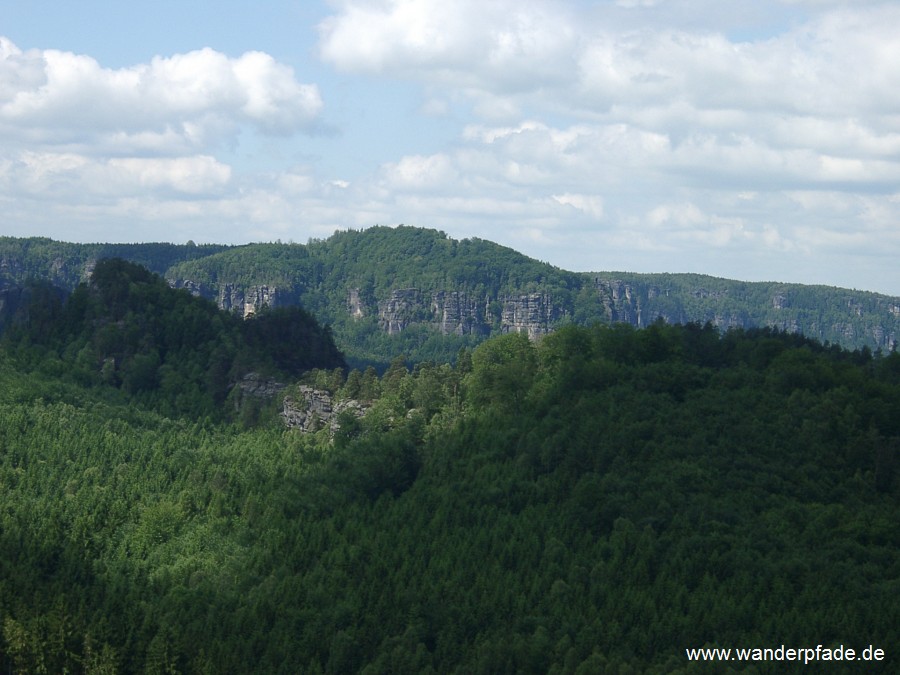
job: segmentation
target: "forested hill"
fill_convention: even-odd
[[[369,412],[361,419],[344,418],[337,433],[303,433],[272,424],[243,429],[122,404],[67,379],[68,360],[23,374],[23,350],[0,351],[0,673],[293,673],[628,674],[899,672],[900,614],[900,356],[852,352],[770,329],[719,333],[709,326],[656,324],[646,328],[565,326],[537,342],[515,333],[487,340],[452,364],[395,365],[367,383]],[[783,645],[822,654],[817,662],[691,662],[688,648],[771,649]],[[362,395],[358,377],[332,383],[337,397]],[[821,663],[840,646],[870,661]]]
[[[135,400],[170,416],[223,418],[227,411],[222,403],[246,374],[253,373],[295,379],[312,368],[346,368],[346,364],[327,329],[320,327],[312,316],[300,307],[266,308],[244,321],[210,302],[169,286],[161,277],[136,264],[109,257],[96,263],[89,283],[81,284],[68,296],[47,282],[31,281],[7,308],[0,348],[14,356],[23,367],[53,374],[84,386],[105,386],[120,390]]]
[[[862,291],[795,284],[742,282],[691,274],[573,273],[526,257],[512,250],[481,239],[454,240],[435,230],[401,226],[339,232],[327,239],[301,244],[256,244],[238,247],[153,245],[73,245],[44,240],[0,239],[0,289],[22,283],[30,275],[71,287],[86,275],[97,256],[116,254],[164,275],[171,285],[186,288],[244,317],[264,306],[301,306],[332,327],[338,345],[353,363],[388,363],[395,354],[405,353],[413,360],[447,361],[463,346],[473,346],[489,336],[519,331],[535,338],[567,324],[622,323],[645,327],[660,317],[669,323],[708,322],[721,328],[769,326],[852,348],[893,349],[900,335],[900,298]]]

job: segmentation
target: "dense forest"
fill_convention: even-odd
[[[886,653],[885,661],[854,665],[854,672],[896,673],[900,641],[900,355],[828,345],[774,328],[720,330],[709,324],[567,325],[535,341],[515,332],[462,348],[450,363],[394,359],[384,373],[345,369],[325,330],[308,315],[263,313],[262,323],[244,322],[126,262],[98,263],[92,280],[67,297],[37,284],[3,333],[0,363],[0,671],[15,673],[610,673],[793,672],[787,663],[691,663],[684,652],[692,647],[875,646]],[[329,389],[335,400],[356,399],[366,406],[365,416],[342,415],[338,428],[307,433],[286,427],[278,414],[281,393],[248,416],[236,407],[232,393],[249,371]]]
[[[301,307],[330,329],[349,364],[362,369],[371,364],[382,373],[396,354],[405,354],[413,361],[451,362],[461,348],[472,348],[488,337],[522,331],[535,338],[569,324],[581,325],[626,323],[644,328],[660,317],[670,324],[711,323],[721,329],[770,327],[850,348],[892,350],[900,339],[900,299],[858,290],[769,282],[741,282],[693,274],[575,273],[534,260],[505,247],[477,238],[457,241],[436,230],[402,226],[337,232],[331,237],[302,244],[276,243],[234,246],[151,244],[67,244],[44,239],[0,238],[0,325],[10,302],[29,279],[41,279],[70,291],[88,278],[96,259],[119,256],[165,277],[172,286],[184,288],[244,317],[265,307]]]
[[[22,365],[87,386],[105,384],[129,394],[131,399],[168,415],[221,418],[225,408],[221,405],[240,379],[250,373],[296,378],[312,368],[343,368],[347,366],[327,327],[321,328],[312,316],[299,307],[265,309],[245,321],[186,291],[173,289],[159,276],[138,265],[115,257],[97,262],[89,283],[80,284],[70,296],[45,281],[27,284],[14,306],[8,308],[0,341]]]

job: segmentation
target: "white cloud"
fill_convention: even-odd
[[[262,178],[265,188],[255,187],[247,176],[237,176],[231,164],[213,156],[225,146],[233,147],[243,129],[278,136],[315,131],[323,105],[317,86],[298,82],[292,68],[261,52],[247,52],[236,59],[207,48],[118,69],[104,68],[92,57],[58,50],[20,50],[11,40],[0,37],[0,199],[7,207],[10,233],[42,223],[38,230],[69,240],[77,227],[83,232],[99,231],[129,223],[117,239],[158,238],[149,228],[170,227],[168,238],[178,240],[184,227],[215,227],[227,222],[232,234],[243,230],[239,221],[285,223],[297,199],[316,192],[316,180],[300,172]],[[233,236],[218,229],[221,239]]]
[[[565,193],[558,195],[552,195],[553,199],[561,204],[570,206],[579,211],[598,219],[602,218],[604,214],[602,197],[592,195]]]
[[[849,9],[845,6],[814,16],[810,21],[773,37],[752,42],[735,42],[721,32],[673,27],[615,30],[600,11],[578,13],[572,4],[500,1],[486,3],[467,0],[451,3],[434,0],[391,0],[379,3],[345,1],[321,27],[320,54],[325,61],[348,71],[419,79],[428,90],[453,88],[471,99],[476,109],[495,119],[528,106],[594,117],[600,114],[626,121],[648,110],[665,109],[667,126],[698,124],[704,115],[741,111],[735,118],[743,128],[757,131],[763,126],[752,117],[760,113],[828,120],[852,114],[866,132],[877,128],[877,114],[886,115],[900,107],[900,46],[894,30],[900,23],[900,7],[894,3]]]
[[[403,157],[399,162],[388,164],[382,168],[382,172],[386,186],[392,190],[406,191],[410,189],[419,190],[443,187],[457,180],[454,168],[449,158],[444,153],[428,156],[415,155]]]
[[[155,192],[171,192],[187,196],[216,195],[231,179],[231,168],[208,156],[196,156],[176,158],[120,158],[96,159],[77,154],[28,151],[4,163],[3,181],[8,189],[39,198],[44,197],[49,201],[58,200],[86,201],[109,198],[120,199],[139,194],[151,194]]]
[[[270,134],[287,134],[312,130],[323,106],[317,86],[298,83],[291,68],[260,52],[248,52],[236,59],[207,48],[166,58],[158,56],[148,63],[120,69],[107,69],[88,56],[53,50],[21,52],[9,39],[0,38],[0,137],[8,147],[26,143],[31,147],[39,146],[76,149],[84,153],[135,154],[177,154],[207,150],[235,137],[241,125],[248,125]]]
[[[346,1],[339,3],[339,13],[320,24],[320,56],[342,70],[375,73],[383,73],[426,78],[432,86],[452,86],[477,89],[484,93],[529,91],[534,88],[570,80],[573,74],[572,41],[578,39],[565,3],[500,0],[485,3],[474,0],[443,2],[436,0],[389,0],[378,3]]]
[[[255,173],[233,149],[242,128],[273,135],[315,131],[324,110],[319,90],[299,82],[290,68],[257,51],[234,59],[208,48],[111,71],[89,57],[49,50],[23,52],[0,38],[0,196],[12,221],[134,222],[135,231],[172,223],[172,231],[204,241],[322,237],[337,228],[402,223],[442,228],[453,236],[485,236],[565,267],[584,270],[697,271],[741,278],[785,279],[887,288],[900,289],[895,263],[900,251],[900,43],[896,39],[900,5],[890,2],[684,0],[587,3],[570,0],[458,0],[334,0],[332,16],[319,26],[319,58],[343,74],[333,90],[345,135],[310,140],[313,149],[279,146],[282,159],[299,165]],[[367,105],[385,80],[403,80],[391,93],[418,88],[420,102],[402,102],[408,115],[388,117],[400,104]],[[789,15],[767,23],[766,13],[793,4]],[[359,118],[340,112],[351,108],[358,95]],[[23,195],[44,209],[29,211]]]
[[[209,156],[193,156],[181,158],[112,158],[106,164],[106,172],[111,178],[140,189],[153,189],[164,188],[187,194],[209,194],[226,185],[231,179],[231,167],[223,164]]]

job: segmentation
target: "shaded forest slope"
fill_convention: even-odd
[[[96,391],[40,372],[24,377],[16,353],[0,356],[0,670],[57,672],[462,673],[695,673],[724,671],[687,662],[684,649],[697,646],[877,646],[889,659],[864,665],[866,672],[897,672],[900,564],[900,356],[848,351],[770,329],[720,333],[711,327],[654,324],[641,331],[627,326],[563,327],[536,343],[521,334],[500,335],[462,353],[455,364],[393,365],[373,386],[366,417],[342,425],[338,434],[304,434],[272,425],[250,429],[178,419],[96,398]],[[732,672],[765,672],[756,667],[732,662]]]
[[[89,283],[82,283],[69,295],[47,282],[29,281],[15,297],[8,296],[0,344],[24,367],[82,385],[120,390],[136,402],[152,407],[167,415],[211,416],[219,419],[229,411],[223,404],[239,382],[250,373],[295,380],[312,368],[346,368],[346,364],[327,328],[322,328],[308,312],[298,307],[265,308],[245,321],[188,292],[171,288],[163,278],[136,264],[112,257],[95,263]]]

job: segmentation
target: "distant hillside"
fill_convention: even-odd
[[[153,272],[161,275],[178,262],[204,257],[229,249],[224,245],[210,244],[206,245],[158,243],[128,244],[97,243],[79,244],[55,241],[48,238],[22,238],[0,237],[0,289],[5,282],[21,283],[30,278],[43,279],[72,291],[78,283],[88,281],[94,265],[98,259],[117,257],[139,264]]]
[[[118,255],[164,275],[170,284],[215,301],[220,307],[247,317],[264,306],[301,306],[332,327],[336,342],[352,363],[387,363],[395,354],[404,353],[412,360],[450,361],[461,346],[471,346],[492,335],[521,331],[535,338],[566,324],[623,323],[644,327],[661,317],[668,323],[709,322],[722,329],[768,326],[851,348],[894,349],[900,334],[900,298],[861,291],[795,284],[742,282],[691,274],[575,273],[533,260],[513,250],[481,239],[454,240],[435,230],[401,226],[339,232],[326,240],[314,240],[306,244],[254,244],[245,246],[105,245],[64,244],[44,239],[0,239],[0,313],[4,302],[1,289],[22,283],[29,275],[47,279],[71,290],[99,256]]]
[[[83,385],[119,389],[135,400],[171,416],[221,416],[223,402],[248,373],[254,373],[295,379],[312,368],[346,368],[346,364],[327,329],[321,328],[310,314],[300,307],[264,308],[245,322],[212,303],[171,287],[159,276],[141,266],[116,258],[107,258],[96,263],[89,284],[80,284],[68,297],[46,281],[29,281],[6,309],[0,346],[27,368],[38,369]]]

